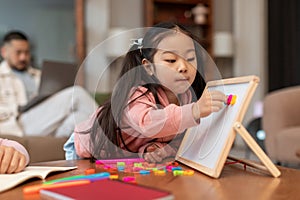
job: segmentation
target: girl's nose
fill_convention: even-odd
[[[188,67],[187,69],[187,64],[182,58],[178,64],[178,71],[179,73],[183,73],[187,72]]]

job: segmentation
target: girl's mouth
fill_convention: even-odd
[[[189,78],[178,78],[180,79],[176,79],[176,81],[189,81]]]

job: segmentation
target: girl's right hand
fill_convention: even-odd
[[[162,147],[159,146],[155,143],[154,143],[146,148],[146,152],[143,156],[146,161],[150,163],[156,163],[161,162],[166,158],[171,157],[175,157],[176,153],[176,152],[171,146],[167,144]]]
[[[193,105],[192,110],[194,118],[197,120],[201,118],[206,117],[212,113],[213,112],[217,112],[221,110],[226,102],[227,98],[225,94],[219,91],[210,91],[206,89],[203,93],[199,100]]]

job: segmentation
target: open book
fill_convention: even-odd
[[[23,182],[32,178],[37,178],[44,179],[52,172],[66,171],[69,170],[77,168],[77,166],[69,167],[56,167],[50,166],[52,167],[42,166],[27,166],[22,172],[11,174],[0,174],[0,192],[10,189],[22,183]]]

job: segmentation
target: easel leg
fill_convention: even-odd
[[[250,135],[248,132],[240,122],[236,122],[234,125],[234,128],[241,136],[248,145],[250,148],[257,156],[265,166],[270,173],[275,177],[276,177],[280,176],[281,172],[278,169],[272,162],[270,159],[264,152]],[[260,169],[262,169],[261,167]]]

